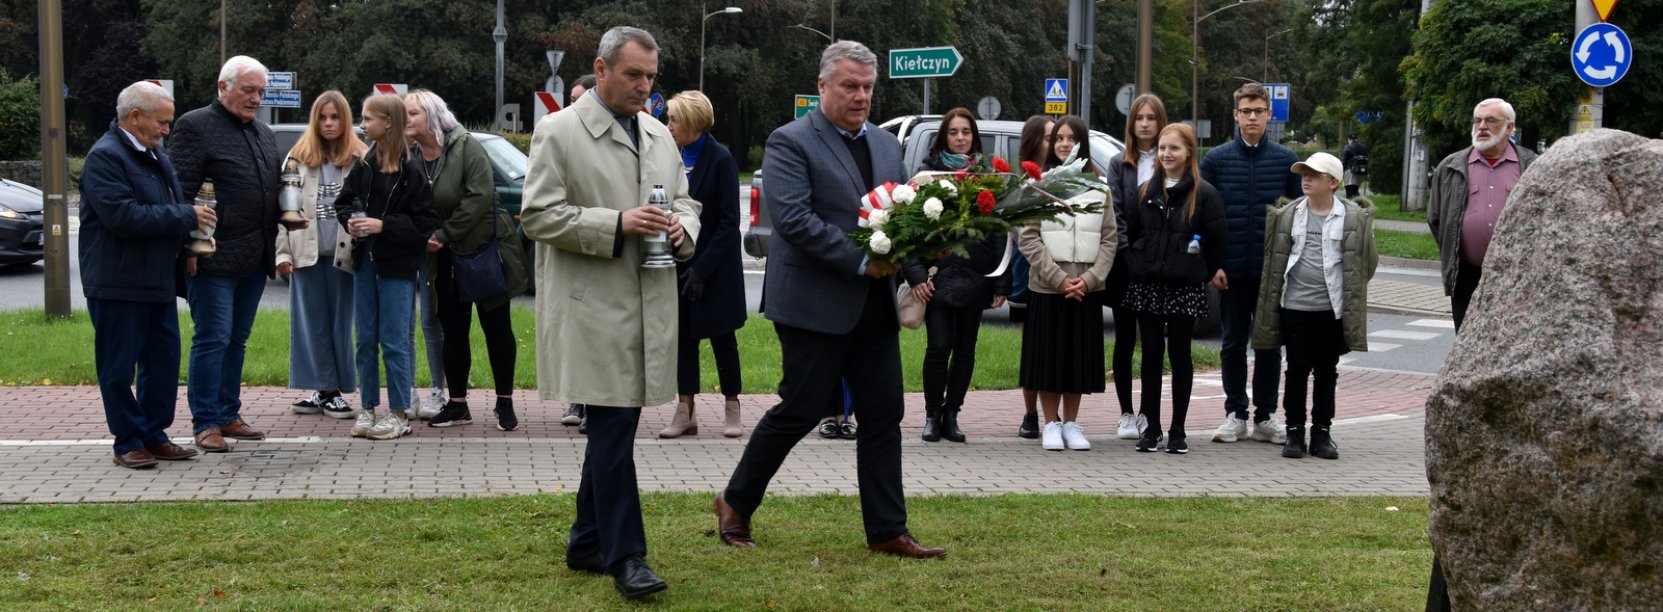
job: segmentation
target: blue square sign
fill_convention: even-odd
[[[1285,83],[1265,83],[1263,86],[1270,95],[1270,106],[1271,114],[1270,121],[1277,122],[1287,122],[1289,118],[1290,94],[1290,85]]]
[[[1068,99],[1068,79],[1064,78],[1045,78],[1044,95],[1044,102],[1066,102]]]

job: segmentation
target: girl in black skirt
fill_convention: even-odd
[[[1207,315],[1206,285],[1225,290],[1226,282],[1222,267],[1227,232],[1222,201],[1215,189],[1199,177],[1195,131],[1186,124],[1170,124],[1159,133],[1157,157],[1161,170],[1140,188],[1138,204],[1127,209],[1128,266],[1131,278],[1122,306],[1138,312],[1143,347],[1141,412],[1149,421],[1135,448],[1140,452],[1156,452],[1161,436],[1160,409],[1163,342],[1172,363],[1173,413],[1167,444],[1168,453],[1181,454],[1188,450],[1183,427],[1194,377],[1190,351],[1195,319]]]
[[[1021,382],[1024,389],[1037,391],[1046,421],[1041,436],[1045,450],[1089,450],[1090,444],[1077,420],[1081,395],[1105,390],[1101,295],[1115,255],[1117,238],[1114,214],[1101,212],[1072,215],[1018,229],[1018,247],[1030,263],[1028,319],[1023,331]],[[1059,164],[1077,157],[1090,159],[1086,128],[1080,118],[1066,115],[1053,128],[1053,154]],[[1090,190],[1071,201],[1082,204],[1106,204],[1107,194]]]

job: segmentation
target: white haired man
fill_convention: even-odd
[[[177,401],[180,351],[176,296],[179,285],[181,248],[188,232],[214,224],[215,212],[207,207],[192,207],[177,179],[168,153],[158,148],[174,117],[173,97],[154,83],[140,81],[125,88],[117,98],[117,118],[88,154],[81,176],[79,259],[81,278],[95,335],[95,365],[107,421],[114,440],[115,464],[132,469],[152,467],[160,460],[178,461],[193,458],[198,452],[171,443],[165,430],[172,425]],[[132,389],[137,371],[137,393]]]
[[[176,123],[170,147],[187,201],[196,197],[204,182],[213,181],[221,221],[215,231],[216,250],[210,258],[188,260],[187,296],[194,324],[188,370],[187,399],[193,418],[193,431],[197,448],[206,452],[228,452],[227,438],[258,441],[266,436],[241,419],[240,385],[246,346],[266,280],[275,273],[275,241],[278,225],[279,165],[284,157],[277,149],[272,130],[255,118],[266,86],[267,69],[248,56],[236,56],[227,61],[219,73],[217,98],[207,106],[184,114]]]

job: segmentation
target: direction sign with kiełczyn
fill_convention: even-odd
[[[1572,46],[1571,55],[1573,70],[1582,81],[1593,87],[1609,87],[1622,79],[1633,62],[1633,47],[1626,33],[1616,26],[1606,23],[1597,23],[1580,30]]]
[[[905,49],[894,49],[889,52],[889,78],[924,78],[953,76],[963,63],[963,57],[954,46]]]

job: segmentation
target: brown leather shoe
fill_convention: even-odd
[[[751,529],[749,517],[742,516],[725,501],[725,491],[717,493],[714,503],[714,509],[718,522],[718,533],[723,543],[733,547],[746,548],[754,548],[755,544],[751,537]]]
[[[157,460],[151,453],[144,449],[137,449],[127,453],[114,456],[114,463],[122,467],[133,469],[149,468],[157,465]]]
[[[266,437],[265,433],[254,429],[241,419],[238,419],[221,427],[220,432],[223,437],[241,440],[262,440]]]
[[[157,446],[149,447],[146,450],[157,459],[168,461],[176,461],[192,459],[198,454],[198,451],[181,447],[169,441]]]
[[[904,534],[896,538],[885,542],[869,545],[869,549],[873,551],[906,558],[921,559],[930,559],[944,557],[947,553],[945,548],[922,547],[911,534]]]
[[[203,452],[217,453],[226,452],[230,449],[228,445],[218,429],[206,429],[195,434],[194,438],[196,447]]]

